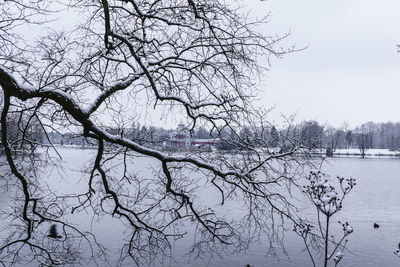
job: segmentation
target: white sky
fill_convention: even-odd
[[[368,121],[400,121],[400,56],[397,52],[396,44],[400,44],[400,0],[394,0],[287,0],[247,0],[242,3],[252,10],[250,14],[263,15],[271,11],[271,22],[265,26],[265,33],[277,33],[292,32],[287,43],[296,43],[297,47],[310,46],[304,51],[288,55],[283,59],[273,61],[272,70],[268,72],[263,87],[262,101],[265,106],[277,105],[271,117],[278,122],[280,113],[287,114],[297,113],[296,120],[308,120],[313,119],[339,127],[347,120],[352,127]]]
[[[260,17],[272,12],[271,21],[262,29],[265,34],[271,34],[291,32],[291,36],[286,40],[286,45],[296,44],[298,48],[309,46],[306,50],[288,55],[281,59],[273,60],[272,69],[265,74],[260,103],[267,108],[275,106],[270,118],[279,124],[282,114],[289,115],[296,113],[296,121],[313,120],[339,127],[346,121],[353,127],[368,121],[382,122],[389,121],[400,121],[400,56],[395,45],[400,44],[400,0],[266,0],[240,0],[239,4],[250,10],[250,15]],[[158,112],[149,110],[150,124],[158,125],[163,124],[160,120]]]

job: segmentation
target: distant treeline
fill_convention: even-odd
[[[203,127],[198,127],[191,129],[185,128],[185,130],[190,137],[201,139],[215,138],[220,139],[219,148],[224,149],[247,149],[240,144],[255,147],[260,147],[265,146],[283,148],[300,145],[311,148],[322,149],[330,148],[334,151],[337,149],[347,149],[352,148],[363,149],[379,149],[400,150],[400,122],[392,122],[380,123],[368,122],[352,129],[345,123],[339,128],[323,125],[315,121],[304,121],[304,122],[284,128],[280,128],[270,125],[262,127],[249,125],[238,129],[224,129],[217,131],[210,131]],[[91,145],[90,140],[76,134],[65,134],[52,130],[45,133],[42,127],[35,118],[30,118],[29,127],[20,128],[17,123],[28,119],[13,117],[8,119],[8,135],[10,144],[14,141],[22,138],[40,143],[49,143],[67,145],[71,144],[84,146]],[[129,128],[109,128],[107,131],[113,134],[123,136],[132,140],[142,145],[150,146],[159,145],[171,138],[180,131],[176,129],[166,129],[159,127],[137,125]]]
[[[322,125],[315,121],[307,121],[300,124],[297,128],[297,134],[303,144],[310,147],[319,148],[346,149],[352,148],[369,149],[379,149],[400,150],[400,122],[394,123],[393,122],[381,123],[368,122],[352,129],[345,123],[343,127],[337,128]]]

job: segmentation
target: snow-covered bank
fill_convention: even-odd
[[[365,149],[364,152],[366,157],[400,157],[400,151],[396,150],[382,149]],[[333,151],[333,156],[360,156],[361,158],[361,153],[360,149],[335,149],[337,150]]]

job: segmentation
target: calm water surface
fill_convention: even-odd
[[[400,260],[393,253],[400,241],[400,159],[382,159],[333,158],[323,165],[323,171],[332,176],[340,175],[357,179],[357,185],[345,201],[343,211],[333,217],[333,221],[342,220],[349,221],[355,231],[350,236],[347,250],[340,266],[363,266],[367,267],[384,266],[400,266]],[[169,266],[173,267],[188,266],[244,266],[248,263],[252,266],[275,266],[279,267],[310,266],[310,261],[305,251],[300,238],[292,233],[287,233],[285,239],[287,255],[277,250],[277,256],[267,256],[268,246],[256,244],[246,253],[224,257],[210,257],[198,259],[190,259],[185,254],[190,246],[190,237],[174,244],[173,255],[177,262],[167,259],[164,263],[152,266]],[[82,169],[83,165],[92,157],[94,152],[89,150],[62,149],[65,171],[67,179],[60,178],[54,171],[48,175],[49,182],[59,185],[56,190],[62,191],[77,190],[84,191],[84,181],[79,182],[81,175],[78,171]],[[93,222],[91,216],[86,216],[82,213],[75,222],[82,226],[100,234],[99,240],[111,250],[115,262],[117,255],[116,251],[124,234],[122,226],[110,217],[105,217],[102,223]],[[137,164],[145,169],[157,163],[151,159],[139,158]],[[4,196],[0,194],[0,207],[4,208],[5,203]],[[372,228],[375,221],[382,226],[378,229]],[[304,210],[308,210],[308,204],[302,203]],[[0,226],[5,226],[3,221]],[[236,212],[228,210],[227,212]]]

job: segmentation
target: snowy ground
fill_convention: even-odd
[[[400,151],[392,151],[388,149],[366,149],[365,152],[365,156],[373,156],[371,157],[378,156],[400,156]],[[334,156],[361,156],[361,151],[358,149],[336,149],[334,152]]]

